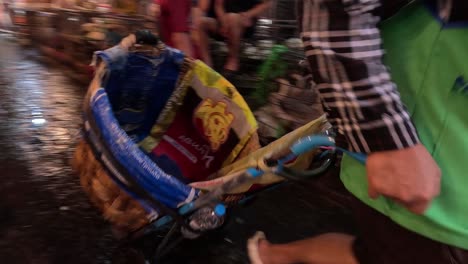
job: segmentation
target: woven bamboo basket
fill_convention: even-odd
[[[141,205],[118,186],[111,178],[101,162],[96,159],[90,146],[85,139],[81,139],[78,145],[72,161],[73,169],[80,178],[81,185],[91,201],[102,213],[104,218],[107,220],[118,230],[126,233],[134,231],[148,224],[151,220],[151,216],[147,214]],[[240,154],[238,159],[245,157],[254,151],[260,148],[257,134],[255,134]]]
[[[111,223],[113,227],[121,233],[129,233],[139,229],[152,221],[152,216],[147,213],[139,202],[131,197],[115,183],[104,166],[95,156],[91,146],[84,137],[77,146],[72,162],[73,169],[80,178],[81,185],[93,204],[101,211],[104,218]],[[251,137],[238,156],[237,160],[246,156],[260,148],[258,134],[254,133]],[[100,87],[106,67],[102,62],[97,68],[95,76],[90,85],[88,93],[85,100],[89,100],[89,92]],[[131,35],[122,41],[121,45],[127,49],[133,45],[136,41],[134,36]]]

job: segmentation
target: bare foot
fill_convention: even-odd
[[[284,254],[282,254],[281,250],[274,245],[270,243],[266,240],[260,240],[258,246],[259,255],[261,260],[262,260],[263,264],[284,264],[289,263],[284,258]]]
[[[286,244],[272,244],[267,241],[262,234],[256,237],[256,259],[260,259],[263,264],[281,264],[304,263],[312,263],[345,264],[358,264],[352,250],[352,245],[355,238],[349,235],[334,233],[320,235],[312,238],[297,241]]]

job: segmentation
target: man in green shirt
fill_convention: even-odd
[[[302,33],[306,54],[330,120],[347,141],[349,150],[368,154],[366,167],[346,155],[342,160],[341,181],[354,198],[350,205],[359,227],[359,237],[340,234],[328,234],[284,245],[271,245],[259,233],[249,241],[249,254],[253,263],[363,263],[387,264],[420,263],[468,263],[468,195],[465,189],[468,184],[464,164],[468,151],[468,112],[464,110],[468,104],[468,4],[462,0],[428,1],[414,1],[389,20],[381,22],[381,14],[392,1],[366,0],[303,0]]]

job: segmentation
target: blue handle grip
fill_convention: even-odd
[[[328,136],[322,135],[312,135],[300,139],[290,148],[291,152],[297,156],[303,154],[312,150],[318,147],[325,146],[335,147],[335,142],[333,138]]]
[[[299,139],[290,149],[293,154],[297,156],[301,155],[314,149],[320,147],[324,146],[335,147],[335,142],[333,138],[328,136],[322,135],[312,135]],[[336,148],[343,152],[352,157],[364,165],[366,163],[367,155],[363,153],[359,153],[351,152],[347,150],[340,148]]]

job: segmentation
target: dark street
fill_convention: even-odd
[[[0,34],[0,186],[0,263],[11,264],[42,264],[83,263],[90,264],[113,263],[112,257],[120,243],[112,237],[110,225],[104,221],[100,214],[90,203],[81,188],[78,177],[71,171],[70,162],[76,144],[80,136],[82,100],[87,87],[68,78],[59,68],[45,65],[37,53],[18,47],[14,40]],[[245,241],[257,230],[263,230],[272,242],[284,242],[328,231],[340,231],[351,232],[353,228],[345,209],[332,201],[342,196],[328,189],[337,173],[331,173],[319,181],[286,184],[267,193],[260,195],[248,204],[229,210],[229,219],[223,229],[196,240],[187,242],[173,252],[166,263],[248,263],[245,253]]]

